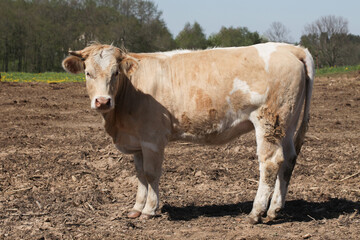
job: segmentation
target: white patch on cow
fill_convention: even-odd
[[[241,79],[235,78],[233,82],[233,88],[230,92],[229,94],[231,95],[237,91],[241,90],[242,92],[247,94],[248,93],[250,92],[250,88],[248,84],[246,83],[248,82],[243,81],[239,80]]]
[[[195,142],[199,140],[200,139],[199,136],[186,132],[184,132],[180,134],[179,137],[181,139],[185,141],[191,141]]]
[[[259,92],[252,91],[247,83],[247,82],[241,80],[237,78],[235,78],[233,82],[233,88],[230,92],[229,94],[231,95],[236,92],[238,91],[242,91],[244,94],[248,94],[250,97],[250,103],[256,105],[261,104],[265,99],[267,94],[268,88],[264,95],[257,93]],[[227,95],[227,99],[230,99],[229,95],[228,97]]]
[[[249,120],[253,123],[255,130],[255,135],[257,144],[258,145],[256,146],[262,146],[264,141],[265,130],[259,120],[259,112],[260,110],[250,113]],[[258,147],[257,150],[257,154],[259,157],[260,153],[259,150],[261,149]]]
[[[258,44],[253,46],[257,49],[259,55],[263,60],[265,64],[265,69],[268,73],[269,69],[269,64],[270,58],[272,53],[276,51],[277,46],[281,45],[278,43],[268,43],[266,44]]]
[[[153,143],[144,141],[141,141],[140,143],[142,147],[152,150],[154,152],[158,152],[159,150],[157,145]]]
[[[97,54],[94,56],[94,60],[101,68],[103,70],[107,69],[112,63],[113,65],[114,59],[114,48],[109,48],[101,50],[99,54]]]
[[[234,111],[233,110],[232,103],[231,104],[230,96],[226,96],[226,100],[230,108],[230,110]]]
[[[192,51],[190,50],[172,50],[174,51],[163,52],[157,53],[167,57],[173,57],[175,55],[190,53]]]
[[[233,127],[239,124],[245,120],[241,118],[237,119],[230,125]],[[240,115],[243,115],[241,112]]]
[[[265,101],[268,92],[268,88],[264,95],[254,91],[251,91],[250,87],[246,82],[239,79],[235,78],[233,82],[233,87],[229,94],[225,99],[228,103],[229,109],[226,114],[224,119],[219,123],[217,128],[219,132],[221,132],[230,127],[234,127],[246,120],[249,119],[250,112],[253,111],[251,107],[244,109],[239,109],[235,110],[231,102],[230,96],[236,92],[241,91],[245,95],[249,96],[249,100],[252,105],[259,105]]]

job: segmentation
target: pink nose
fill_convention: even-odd
[[[95,99],[95,104],[96,108],[104,110],[107,109],[109,109],[111,105],[111,100],[110,98],[100,97]]]

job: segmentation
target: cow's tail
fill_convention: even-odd
[[[305,58],[301,59],[303,61],[305,69],[306,76],[305,91],[305,102],[304,107],[303,118],[299,128],[296,134],[294,143],[295,145],[296,154],[298,155],[304,142],[305,134],[307,130],[310,116],[309,114],[310,108],[310,102],[312,93],[314,77],[315,75],[315,68],[313,59],[310,53],[307,49],[304,49],[306,55]]]

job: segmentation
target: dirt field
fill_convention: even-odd
[[[271,224],[248,225],[244,222],[246,215],[250,212],[257,187],[258,165],[255,153],[256,147],[253,132],[223,146],[205,146],[182,143],[171,143],[167,148],[160,188],[161,204],[157,217],[148,221],[130,220],[125,217],[135,200],[136,186],[135,173],[132,158],[117,151],[103,130],[101,116],[91,110],[84,83],[47,84],[27,83],[0,83],[0,239],[359,239],[360,230],[360,73],[350,75],[316,78],[311,111],[312,116],[307,137],[292,178],[285,208],[278,219]]]

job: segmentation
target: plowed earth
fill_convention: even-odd
[[[41,84],[37,83],[0,83],[0,239],[359,239],[360,227],[360,72],[354,74],[317,78],[314,87],[310,126],[290,184],[285,208],[275,222],[252,226],[245,223],[245,217],[250,212],[257,188],[258,172],[254,134],[250,133],[228,144],[220,146],[204,146],[179,142],[168,144],[160,187],[161,204],[157,217],[146,221],[126,219],[126,214],[135,201],[136,186],[135,171],[132,158],[117,151],[103,129],[101,116],[91,110],[84,83]]]

